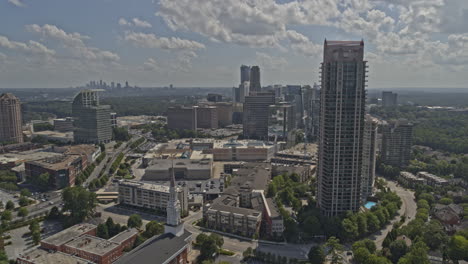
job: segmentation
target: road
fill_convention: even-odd
[[[382,249],[382,244],[384,240],[387,235],[392,229],[394,223],[400,221],[401,216],[405,216],[406,220],[403,226],[408,224],[411,221],[415,219],[417,208],[417,204],[414,195],[415,193],[400,186],[395,182],[391,181],[387,181],[387,185],[392,191],[396,192],[398,196],[402,199],[402,205],[398,213],[399,215],[392,220],[390,224],[387,225],[385,229],[378,232],[370,237],[375,242],[378,249]]]

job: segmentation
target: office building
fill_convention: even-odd
[[[212,154],[210,159],[189,159],[183,158],[174,160],[174,164],[172,165],[172,159],[154,159],[149,162],[149,166],[145,170],[145,172],[143,176],[143,180],[148,181],[165,181],[170,180],[173,170],[177,180],[198,180],[211,179],[213,169],[213,165]]]
[[[175,106],[173,107],[169,107],[167,111],[167,122],[168,128],[172,129],[181,130],[196,130],[197,126],[196,120],[197,120],[196,116],[196,112],[193,107]]]
[[[207,101],[212,102],[221,102],[223,100],[223,96],[220,94],[209,93],[207,96]]]
[[[41,160],[25,162],[25,173],[27,178],[32,180],[38,178],[41,174],[48,173],[49,175],[49,188],[54,189],[60,189],[71,186],[74,186],[76,176],[78,176],[84,168],[83,165],[83,158],[79,155],[66,155],[65,154],[55,157],[46,158]]]
[[[85,223],[75,225],[59,232],[42,240],[39,248],[20,254],[16,263],[29,264],[68,263],[82,263],[111,264],[121,257],[124,252],[132,248],[139,231],[133,228],[123,231],[111,238],[107,239],[103,239],[96,236],[97,226]]]
[[[378,124],[377,120],[369,115],[366,115],[365,120],[364,134],[363,147],[362,175],[361,190],[361,196],[363,201],[366,201],[367,198],[372,195],[373,188],[375,179],[376,159],[377,137],[377,132]]]
[[[74,141],[78,143],[92,143],[97,144],[110,142],[112,138],[112,132],[110,114],[110,105],[100,105],[98,92],[101,90],[83,90],[77,95],[76,95],[72,104],[72,110],[75,130],[74,133]]]
[[[196,115],[197,121],[196,119],[197,128],[210,129],[217,129],[218,127],[218,111],[216,106],[205,105],[203,106],[195,106],[194,109],[196,112],[195,117]]]
[[[274,143],[252,140],[236,140],[233,139],[229,140],[216,140],[213,145],[213,149],[204,149],[203,153],[209,154],[213,154],[213,161],[263,161],[268,160],[273,157],[278,150],[278,145]]]
[[[270,112],[270,105],[275,105],[275,98],[274,93],[264,93],[258,92],[250,95],[245,98],[245,102],[243,108],[243,137],[246,139],[253,139],[268,140],[268,131]]]
[[[320,106],[320,86],[315,83],[313,87],[307,86],[305,87],[304,96],[305,126],[307,137],[310,141],[317,139],[318,135],[319,128]]]
[[[383,91],[382,94],[382,106],[385,107],[396,107],[398,103],[397,102],[397,93],[395,93],[388,91]]]
[[[21,107],[19,99],[11,93],[5,93],[0,96],[0,143],[23,143],[22,124]]]
[[[121,204],[164,212],[166,211],[170,196],[170,187],[164,184],[155,184],[151,183],[127,180],[119,181],[119,203]],[[176,189],[181,208],[184,212],[188,212],[188,191],[186,186],[178,186]]]
[[[413,125],[405,120],[400,120],[396,121],[390,121],[383,125],[382,130],[382,149],[381,154],[383,164],[394,166],[400,168],[408,166],[411,158],[411,149],[413,141]]]
[[[240,68],[240,82],[241,84],[245,82],[250,82],[250,78],[251,70],[250,66],[242,65]]]
[[[64,132],[71,132],[74,130],[73,123],[73,119],[70,117],[67,117],[65,118],[54,119],[53,121],[54,129],[55,131]]]
[[[233,124],[233,118],[232,120],[233,112],[233,107],[232,103],[226,102],[218,102],[213,105],[217,108],[218,127],[225,127]]]
[[[349,211],[356,212],[360,209],[361,195],[361,180],[363,151],[365,103],[366,93],[365,89],[366,77],[366,63],[364,59],[364,41],[329,41],[325,40],[324,47],[324,58],[321,68],[321,98],[318,177],[317,202],[322,214],[329,217],[343,214]]]
[[[260,70],[259,66],[253,66],[251,67],[250,76],[250,93],[255,92],[261,92],[260,72]]]

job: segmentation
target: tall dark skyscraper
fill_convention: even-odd
[[[21,107],[19,99],[11,93],[5,93],[0,96],[0,143],[23,143],[22,124]]]
[[[330,216],[340,215],[348,211],[356,212],[360,209],[361,193],[361,175],[362,171],[365,104],[366,95],[365,91],[366,65],[364,58],[364,41],[329,41],[325,40],[324,47],[324,58],[321,69],[321,80],[322,84],[321,95],[319,139],[318,185],[317,202],[323,215]]]
[[[393,107],[397,106],[397,93],[395,93],[387,91],[383,91],[382,94],[382,106],[385,107]]]
[[[275,93],[256,93],[245,97],[245,102],[243,105],[243,137],[249,139],[253,139],[268,140],[268,130],[270,109],[270,105],[275,104]]]
[[[110,105],[100,105],[98,94],[99,90],[84,90],[76,95],[72,104],[72,112],[74,119],[74,127],[75,125],[74,138],[75,142],[84,143],[93,143],[98,144],[108,142],[112,139],[112,133],[110,113]]]
[[[250,73],[251,69],[250,66],[242,65],[240,68],[240,84],[243,84],[245,82],[249,82],[250,80]]]
[[[253,66],[251,67],[250,76],[250,92],[259,92],[261,91],[260,74],[260,70],[259,66]]]

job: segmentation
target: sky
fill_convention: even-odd
[[[417,87],[454,88],[468,88],[468,1],[464,0],[134,0],[0,0],[0,88],[53,88],[81,86],[91,80],[113,81],[146,87],[166,86],[172,84],[176,87],[230,87],[239,85],[239,67],[243,64],[260,66],[262,85],[279,84],[312,84],[319,81],[319,69],[322,58],[324,40],[365,40],[365,56],[369,66],[369,88]]]

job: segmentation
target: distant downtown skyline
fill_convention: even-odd
[[[222,0],[144,0],[132,2],[125,0],[93,0],[71,1],[49,0],[8,0],[0,2],[0,78],[0,88],[19,88],[38,87],[49,88],[79,86],[91,80],[114,80],[122,83],[126,80],[141,87],[167,86],[172,83],[175,87],[230,87],[239,85],[239,65],[259,65],[262,70],[261,84],[312,84],[319,81],[319,68],[323,52],[323,40],[365,40],[366,46],[365,59],[370,67],[369,88],[400,87],[466,87],[468,64],[468,21],[468,2],[464,0],[421,1],[417,0],[361,0],[357,1],[337,0]]]

